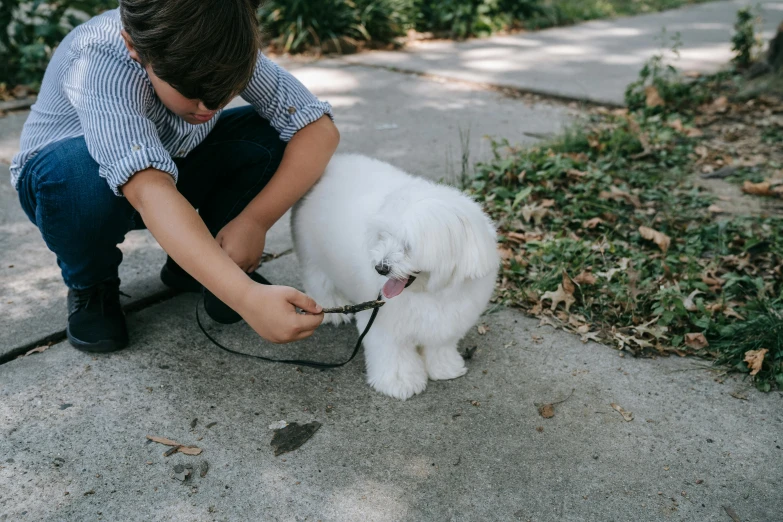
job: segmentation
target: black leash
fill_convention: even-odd
[[[348,359],[340,363],[326,363],[314,361],[302,360],[275,359],[257,355],[240,352],[229,348],[223,345],[213,338],[205,329],[200,320],[199,308],[203,298],[202,296],[196,304],[196,318],[199,327],[206,337],[218,347],[223,350],[230,353],[247,357],[259,359],[266,361],[271,362],[304,366],[320,369],[326,369],[342,367],[352,361],[357,354],[364,338],[369,331],[378,313],[380,307],[374,307],[369,321],[363,332],[360,335],[352,353]],[[380,300],[381,297],[380,293],[378,299]]]

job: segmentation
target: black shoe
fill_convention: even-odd
[[[81,351],[97,353],[105,353],[117,351],[126,347],[128,343],[128,336],[124,314],[119,301],[119,279],[99,284],[84,290],[69,289],[67,301],[69,315],[68,319],[67,336],[71,344]]]
[[[241,316],[205,288],[203,289],[204,306],[205,310],[211,319],[222,324],[232,324],[242,320]],[[268,285],[272,284],[257,272],[248,274],[251,279],[257,283]]]
[[[167,256],[167,260],[162,268],[160,274],[161,281],[167,286],[181,292],[200,292],[202,288],[201,284],[183,269],[171,258]]]

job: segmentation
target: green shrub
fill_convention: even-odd
[[[39,0],[24,2],[17,0],[0,0],[0,81],[8,85],[25,84],[37,88],[54,49],[69,31],[92,16],[117,5],[116,0],[87,0],[46,2]]]
[[[280,50],[294,53],[312,49],[341,52],[350,51],[365,45],[375,46],[388,44],[409,29],[455,38],[487,35],[499,30],[524,27],[529,28],[568,24],[577,21],[675,6],[705,0],[266,0],[259,9],[258,16],[268,42]],[[0,0],[0,82],[10,86],[24,84],[37,88],[53,51],[65,35],[75,26],[92,16],[117,5],[117,0]]]
[[[406,6],[402,0],[270,0],[262,5],[258,12],[259,20],[271,43],[286,52],[299,52],[313,48],[325,50],[343,51],[346,43],[356,46],[360,42],[387,43],[401,33],[404,20],[402,14]]]
[[[521,21],[540,14],[540,0],[413,0],[413,11],[415,15],[413,22],[415,29],[424,32],[432,32],[438,35],[443,35],[453,38],[462,38],[486,35],[501,29],[506,29],[520,25]]]
[[[381,43],[389,43],[396,37],[402,34],[410,24],[412,8],[411,0],[355,0],[357,12],[358,27],[366,41]]]
[[[684,112],[707,101],[711,95],[705,87],[705,78],[700,78],[693,81],[683,81],[678,69],[666,62],[663,54],[656,54],[645,63],[639,73],[638,79],[627,86],[625,93],[625,104],[631,111],[642,110],[648,115]],[[669,39],[665,31],[660,35],[664,46],[668,46],[677,59],[679,59],[680,36],[678,32]],[[650,104],[649,89],[653,89],[660,99],[660,104]],[[720,76],[728,73],[719,73]]]
[[[735,24],[735,33],[732,38],[732,49],[735,55],[732,61],[738,69],[746,69],[756,60],[760,46],[760,41],[756,33],[756,26],[758,18],[750,7],[746,7],[737,11],[737,18]]]

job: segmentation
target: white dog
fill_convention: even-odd
[[[428,379],[439,380],[458,378],[468,371],[457,349],[458,342],[478,320],[492,294],[499,264],[494,227],[477,203],[456,189],[413,177],[386,163],[358,155],[336,155],[329,164],[322,178],[293,209],[292,226],[296,253],[301,264],[305,292],[325,308],[373,300],[381,289],[386,301],[364,341],[368,383],[378,391],[402,400],[424,391]],[[357,313],[357,329],[363,332],[372,311]],[[337,324],[351,321],[350,316],[326,315],[325,321]]]

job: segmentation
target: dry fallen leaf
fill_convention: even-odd
[[[741,522],[741,520],[734,510],[733,510],[731,506],[725,505],[723,507],[726,513],[732,520],[732,522]]]
[[[733,397],[740,400],[748,400],[747,395],[746,395],[743,393],[735,391],[734,391],[729,394]]]
[[[725,112],[728,108],[728,98],[725,96],[720,96],[713,101],[711,105],[707,109],[707,113],[721,113]]]
[[[181,444],[170,439],[159,437],[147,435],[146,438],[154,442],[155,442],[169,446],[180,446]]]
[[[684,300],[683,305],[687,311],[694,312],[698,309],[696,305],[693,300],[696,296],[704,293],[699,290],[695,290]]]
[[[772,197],[779,197],[783,196],[783,187],[774,187],[770,181],[765,181],[758,183],[753,183],[746,180],[743,184],[742,191],[748,194]]]
[[[579,274],[572,280],[579,285],[592,285],[596,283],[597,279],[591,272],[584,271]]]
[[[668,126],[678,132],[683,132],[684,128],[682,121],[678,118],[668,123]]]
[[[671,239],[670,237],[662,233],[648,227],[640,226],[639,228],[639,232],[643,238],[654,242],[661,250],[664,254],[667,252],[670,245]]]
[[[524,220],[527,224],[533,219],[536,225],[540,224],[542,220],[549,212],[548,208],[547,206],[535,204],[536,205],[526,205],[522,207],[521,212]]]
[[[604,272],[599,272],[595,275],[597,275],[606,279],[608,280],[606,281],[611,281],[612,277],[617,273],[623,271],[619,268],[613,268],[609,270]]]
[[[488,329],[489,328],[482,324],[481,324],[477,326],[477,330],[479,335],[484,335],[487,333]]]
[[[538,409],[539,414],[544,418],[552,418],[554,415],[554,408],[552,404],[545,404],[541,406]]]
[[[702,333],[689,333],[685,335],[685,345],[691,348],[698,349],[704,348],[709,346],[709,344],[705,337]]]
[[[148,440],[172,447],[164,453],[164,456],[170,456],[178,452],[188,455],[198,455],[202,453],[203,449],[193,446],[186,446],[170,439],[147,435]]]
[[[619,201],[625,201],[631,204],[636,208],[641,208],[641,202],[637,196],[624,191],[615,186],[611,186],[609,191],[601,191],[598,196],[603,199],[611,199]]]
[[[514,242],[523,243],[528,239],[525,233],[523,233],[512,231],[506,232],[506,237]],[[519,227],[523,227],[522,226],[521,220],[518,224]]]
[[[620,413],[625,421],[632,421],[633,419],[633,414],[634,413],[625,411],[622,407],[615,403],[610,403],[611,407]]]
[[[596,342],[600,342],[597,332],[590,332],[590,325],[585,324],[577,327],[577,333],[579,333],[581,337],[580,338],[581,342],[586,343],[591,340]]]
[[[605,148],[605,144],[601,142],[601,141],[596,135],[592,134],[587,137],[587,139],[588,143],[591,148],[597,149],[600,151],[604,149]]]
[[[275,456],[296,450],[311,438],[318,430],[322,425],[320,422],[315,421],[302,425],[294,422],[283,428],[274,431],[274,435],[270,443],[274,450]]]
[[[715,274],[715,270],[714,269],[708,270],[701,274],[701,278],[702,282],[708,285],[711,290],[719,289],[724,285],[725,281]]]
[[[539,327],[546,326],[551,326],[556,329],[560,327],[560,325],[552,320],[549,316],[545,315],[544,315],[540,317],[539,326],[538,324]]]
[[[34,348],[25,353],[25,357],[30,355],[34,353],[40,353],[46,350],[51,346],[49,345],[43,345]]]
[[[599,225],[604,223],[605,222],[602,218],[598,217],[597,217],[590,219],[583,222],[582,225],[583,228],[592,229],[596,228]]]
[[[745,318],[730,306],[726,306],[723,310],[723,314],[727,317],[732,317],[737,319],[741,321],[745,321]]]
[[[646,99],[645,102],[646,106],[650,108],[655,107],[662,106],[665,104],[658,91],[656,87],[652,85],[650,85],[645,88],[645,95]]]
[[[693,127],[688,127],[685,132],[686,136],[694,138],[697,137],[702,137],[704,133],[700,129]]]
[[[709,206],[707,210],[712,213],[718,214],[719,213],[723,213],[724,211],[722,208],[717,205],[714,204]]]
[[[551,311],[555,311],[559,303],[563,303],[567,313],[569,310],[570,306],[576,302],[576,300],[573,295],[575,287],[569,276],[563,270],[562,281],[558,286],[557,290],[553,292],[547,292],[542,295],[541,299],[542,301],[548,299],[552,302],[550,307]]]
[[[768,353],[768,349],[764,348],[765,349],[753,350],[746,351],[744,361],[748,364],[748,368],[751,370],[750,375],[755,376],[762,368],[763,363],[766,353]]]

